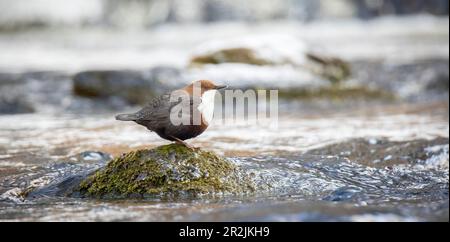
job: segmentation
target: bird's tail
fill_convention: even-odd
[[[137,120],[136,114],[120,114],[115,116],[116,120],[123,121],[133,121]]]

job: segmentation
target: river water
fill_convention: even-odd
[[[188,201],[102,201],[40,196],[24,200],[17,196],[20,190],[29,187],[41,187],[64,178],[101,167],[109,157],[99,151],[116,156],[122,152],[139,148],[149,148],[166,143],[139,126],[120,123],[104,115],[96,117],[53,116],[33,114],[2,116],[1,142],[2,154],[0,158],[2,198],[0,216],[3,220],[34,221],[72,220],[99,221],[129,220],[150,221],[311,221],[425,221],[448,220],[448,105],[434,104],[423,108],[434,112],[417,111],[418,107],[396,107],[401,113],[392,112],[392,108],[384,107],[369,116],[357,112],[322,115],[318,117],[280,117],[279,130],[257,130],[250,126],[228,127],[214,126],[191,144],[223,154],[238,165],[255,174],[259,189],[264,192],[259,195]],[[367,145],[381,154],[374,160],[360,148],[359,144]],[[336,147],[336,152],[327,154],[325,146],[333,148],[333,144],[351,144]],[[348,159],[347,154],[361,152],[359,160]]]

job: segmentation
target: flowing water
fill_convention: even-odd
[[[317,117],[281,116],[278,130],[264,129],[256,134],[252,126],[229,127],[215,126],[202,136],[194,140],[193,144],[222,154],[254,176],[258,194],[211,199],[175,200],[132,200],[106,201],[58,197],[57,191],[44,193],[24,199],[18,195],[25,189],[43,187],[88,172],[103,166],[111,157],[105,153],[116,156],[122,152],[166,143],[138,126],[116,122],[108,114],[96,117],[50,116],[33,114],[2,116],[1,141],[2,154],[0,158],[1,172],[1,190],[0,217],[4,220],[27,221],[80,220],[121,221],[125,220],[152,221],[367,221],[435,221],[448,220],[448,151],[448,105],[434,104],[425,108],[433,109],[433,113],[417,113],[418,106],[399,108],[402,114],[393,113],[388,107],[379,108],[378,113],[369,116],[357,112],[333,114]],[[358,159],[353,159],[352,153],[357,154]],[[366,152],[361,146],[368,147]]]

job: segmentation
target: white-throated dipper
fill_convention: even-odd
[[[142,109],[136,113],[130,114],[121,114],[116,116],[116,120],[125,121],[133,121],[144,126],[149,130],[158,134],[161,138],[180,143],[190,148],[193,148],[183,141],[196,137],[205,131],[213,117],[215,95],[218,90],[228,87],[216,85],[211,81],[207,80],[199,80],[183,88],[160,96],[155,98]],[[173,122],[173,117],[178,117],[180,114],[172,112],[175,107],[183,109],[184,121],[187,117],[187,123],[183,122],[179,124]],[[186,108],[189,113],[186,114]],[[183,97],[188,100],[183,100]]]

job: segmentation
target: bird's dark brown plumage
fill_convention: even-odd
[[[204,120],[203,116],[198,109],[199,106],[202,101],[200,96],[193,96],[193,84],[192,84],[180,90],[183,90],[190,95],[190,103],[184,103],[177,98],[172,97],[172,102],[171,99],[171,95],[174,95],[174,92],[162,95],[154,99],[139,111],[133,114],[123,114],[115,116],[117,120],[126,121],[133,121],[144,126],[149,130],[158,134],[161,138],[172,141],[182,141],[196,137],[204,132],[208,128],[208,123]],[[171,109],[176,105],[189,105],[189,107],[183,107],[184,110],[191,110],[190,114],[191,125],[173,125],[170,119]],[[214,90],[223,88],[223,86],[217,86],[209,81],[199,81],[201,89],[200,95],[209,90]],[[193,125],[193,115],[198,115],[201,119],[200,125]]]

